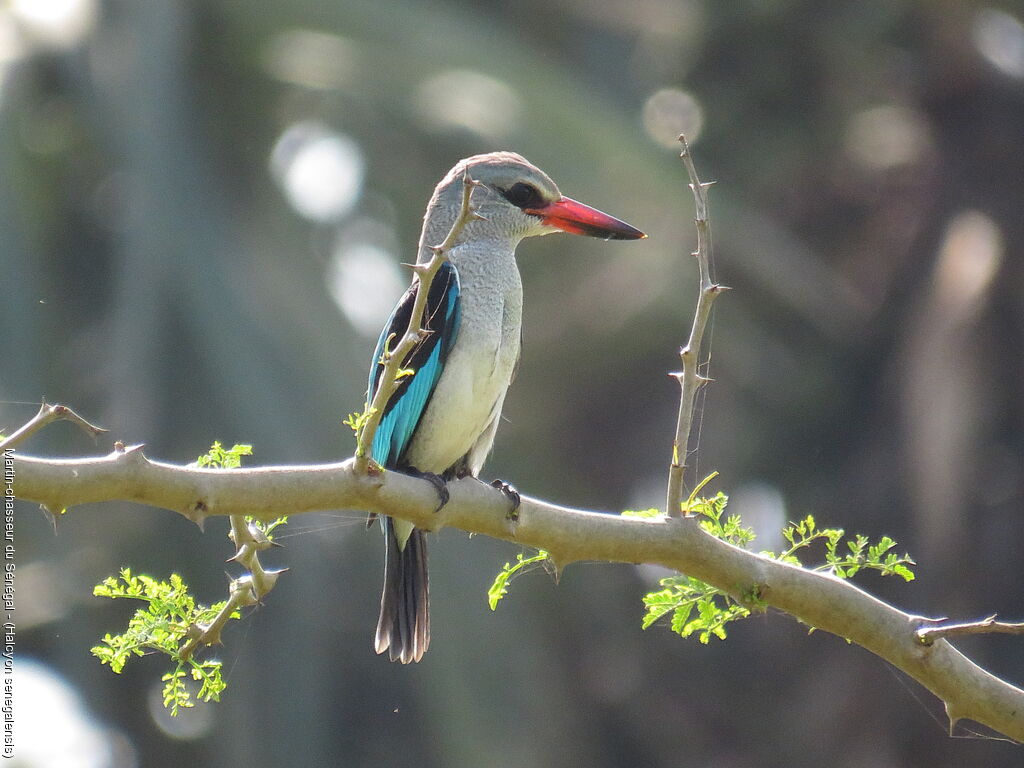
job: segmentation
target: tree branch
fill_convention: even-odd
[[[681,156],[688,173],[696,207],[695,225],[697,230],[697,248],[692,254],[697,260],[700,281],[698,299],[688,341],[680,350],[683,371],[671,374],[681,385],[681,394],[676,433],[673,443],[666,497],[666,513],[671,516],[679,515],[681,511],[685,471],[687,465],[689,438],[691,430],[696,392],[709,380],[699,374],[698,369],[703,336],[715,298],[727,288],[713,282],[710,269],[711,234],[708,215],[707,188],[712,184],[700,182],[684,134],[678,138],[682,145]]]
[[[943,638],[924,646],[917,633],[927,619],[902,612],[837,577],[792,566],[734,547],[705,533],[695,518],[629,518],[567,508],[523,496],[517,521],[508,520],[506,495],[471,477],[449,483],[451,501],[436,513],[436,492],[431,484],[393,471],[372,479],[354,469],[354,460],[328,465],[267,467],[231,470],[182,467],[148,460],[138,446],[87,459],[45,459],[13,455],[14,494],[57,510],[80,504],[124,500],[170,509],[198,523],[211,515],[247,514],[269,520],[281,515],[344,508],[358,509],[402,518],[431,531],[447,526],[547,550],[558,568],[579,560],[656,564],[687,574],[740,598],[751,595],[811,626],[850,640],[869,650],[920,682],[944,702],[951,726],[961,719],[972,719],[1017,740],[1024,741],[1024,692],[975,665]]]
[[[1024,634],[1024,623],[997,622],[995,613],[987,618],[978,621],[949,624],[934,624],[918,628],[915,633],[918,640],[924,645],[932,645],[937,639],[963,635],[999,633],[1010,634]]]
[[[90,423],[66,406],[62,405],[51,405],[43,401],[36,415],[20,428],[0,442],[0,450],[15,448],[44,427],[58,420],[66,420],[76,425],[95,439],[98,435],[108,431]]]

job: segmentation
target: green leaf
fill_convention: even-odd
[[[200,467],[232,469],[241,467],[241,457],[251,455],[253,451],[252,446],[247,444],[236,444],[230,449],[225,450],[219,441],[215,441],[208,453],[197,458],[196,465]]]
[[[489,606],[492,611],[496,610],[498,602],[507,595],[509,580],[517,573],[527,566],[548,560],[548,552],[540,549],[536,555],[526,558],[521,553],[517,554],[517,560],[514,565],[506,562],[501,572],[496,576],[494,581],[487,593]]]
[[[664,513],[659,509],[655,508],[644,510],[627,510],[620,513],[623,517],[655,519],[664,517]]]

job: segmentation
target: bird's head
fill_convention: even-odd
[[[463,173],[468,170],[469,176],[480,184],[473,192],[472,203],[485,220],[474,225],[515,242],[521,238],[561,231],[607,239],[627,240],[645,238],[645,234],[631,225],[563,195],[549,176],[519,155],[509,152],[496,152],[463,159],[451,170],[437,187],[427,213],[427,227],[431,225],[431,218],[447,219],[444,227],[451,227],[461,194]]]

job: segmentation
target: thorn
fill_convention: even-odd
[[[949,702],[945,702],[945,707],[946,712],[949,722],[949,733],[950,737],[954,736],[956,724],[958,723],[961,718],[953,710]]]
[[[223,645],[223,641],[221,636],[222,626],[214,627],[212,624],[202,630],[202,635],[199,641],[208,646],[219,645]]]
[[[147,461],[143,453],[144,444],[125,445],[124,443],[119,442],[115,444],[115,452],[119,453],[121,457],[130,463],[143,464]]]
[[[253,523],[250,523],[248,527],[249,533],[258,550],[263,550],[268,549],[271,545],[271,541],[263,531]]]
[[[66,512],[66,509],[62,508],[61,507],[60,512],[55,513],[52,507],[56,505],[41,504],[40,509],[44,515],[44,516],[52,526],[54,535],[57,536],[57,521],[60,516]]]
[[[556,585],[558,585],[565,566],[559,561],[549,552],[547,562],[550,563],[552,575]]]
[[[278,568],[280,569],[265,570],[263,573],[263,582],[260,597],[264,596],[273,589],[280,575],[288,570],[288,568]]]
[[[208,508],[205,502],[201,498],[193,503],[186,513],[186,516],[195,523],[201,532],[205,532],[205,522],[208,515]]]

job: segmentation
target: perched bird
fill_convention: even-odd
[[[628,224],[564,196],[549,176],[515,153],[497,152],[462,159],[438,184],[427,207],[417,257],[420,264],[431,260],[431,246],[442,243],[458,216],[462,200],[464,171],[479,184],[472,192],[472,203],[481,218],[469,221],[430,286],[423,324],[429,332],[402,364],[413,373],[404,377],[387,403],[371,448],[372,458],[383,467],[426,477],[438,485],[442,503],[448,498],[443,482],[455,478],[477,475],[493,443],[506,392],[517,370],[521,344],[522,283],[513,252],[522,238],[562,231],[610,239],[639,239],[647,236]],[[405,521],[383,517],[386,540],[385,580],[375,641],[377,654],[389,650],[391,661],[419,662],[429,643],[427,551],[425,533]],[[385,344],[395,344],[407,330],[418,286],[415,280],[391,314],[375,349],[369,377],[368,398],[371,402],[380,381]],[[519,496],[509,490],[516,504]]]

